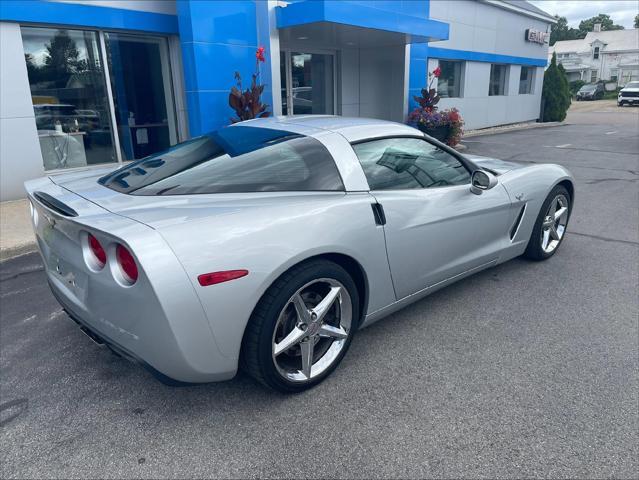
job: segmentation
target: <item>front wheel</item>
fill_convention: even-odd
[[[544,260],[551,257],[556,252],[564,238],[571,211],[571,198],[569,193],[565,187],[558,184],[550,193],[544,202],[534,226],[527,248],[524,254],[525,257],[535,260]]]
[[[353,279],[341,266],[327,260],[315,260],[296,266],[277,280],[267,291],[258,304],[247,326],[242,346],[242,364],[246,372],[265,385],[283,392],[297,392],[310,388],[325,379],[340,363],[352,341],[359,319],[359,294]]]

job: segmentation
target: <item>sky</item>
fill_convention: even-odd
[[[633,28],[634,18],[639,12],[639,0],[528,0],[534,5],[552,15],[558,14],[567,18],[569,26],[576,28],[581,20],[590,18],[600,13],[604,13],[610,15],[614,22],[627,28]]]

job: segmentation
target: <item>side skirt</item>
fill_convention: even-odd
[[[367,315],[360,328],[364,328],[389,315],[411,304],[446,286],[480,271],[495,266],[499,261],[495,259],[449,278],[432,285],[405,297],[389,305]]]

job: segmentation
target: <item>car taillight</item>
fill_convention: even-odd
[[[94,256],[99,268],[103,268],[106,263],[107,258],[106,253],[104,249],[98,240],[92,234],[88,234],[88,244],[92,253]]]
[[[136,282],[138,277],[138,270],[136,262],[132,255],[127,248],[120,244],[118,244],[116,248],[116,256],[117,262],[121,269],[126,279],[132,284]]]

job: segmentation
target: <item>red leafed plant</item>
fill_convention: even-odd
[[[261,98],[265,85],[259,84],[259,66],[260,62],[265,62],[264,51],[264,47],[259,47],[256,51],[255,55],[256,59],[256,65],[255,72],[252,76],[251,87],[243,91],[241,74],[236,71],[234,75],[236,82],[236,86],[233,86],[229,95],[229,106],[235,111],[237,116],[231,118],[231,122],[235,123],[256,118],[268,117],[271,113],[267,111],[269,105],[262,103]]]
[[[428,73],[428,87],[421,89],[421,96],[413,96],[414,100],[419,104],[408,116],[408,123],[432,135],[435,128],[447,127],[447,133],[446,138],[442,140],[450,146],[454,146],[458,144],[464,133],[463,129],[464,121],[459,111],[455,108],[440,110],[437,105],[440,99],[436,88],[432,88],[435,78],[439,78],[442,72],[439,66],[432,71]]]

